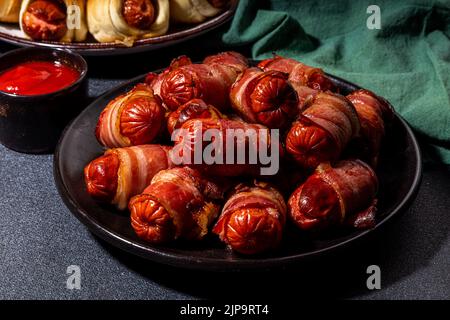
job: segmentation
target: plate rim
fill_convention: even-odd
[[[408,136],[411,140],[416,161],[413,181],[405,197],[386,215],[373,228],[362,231],[347,239],[327,247],[289,256],[260,258],[246,257],[240,260],[230,260],[204,257],[200,258],[193,257],[188,254],[168,253],[161,247],[140,244],[126,239],[118,233],[95,222],[84,208],[79,207],[71,196],[63,180],[60,166],[61,156],[60,152],[67,133],[77,119],[81,117],[97,104],[103,97],[124,89],[145,78],[145,74],[133,78],[122,83],[103,93],[92,102],[75,118],[68,124],[61,135],[54,153],[53,166],[53,173],[58,192],[63,201],[72,214],[86,226],[88,230],[113,246],[151,261],[164,264],[187,269],[208,270],[258,269],[279,267],[294,264],[310,258],[321,256],[357,242],[378,230],[400,213],[406,210],[417,194],[421,183],[423,166],[422,155],[417,139],[408,123],[394,110],[394,115],[405,129]],[[342,78],[326,73],[333,78],[358,88],[362,88]]]
[[[201,23],[190,26],[186,24],[188,28],[171,33],[151,38],[136,40],[131,47],[122,46],[122,44],[110,42],[105,43],[95,42],[77,42],[68,43],[49,41],[35,41],[3,32],[0,31],[0,40],[17,46],[28,47],[58,48],[63,49],[72,50],[87,56],[92,55],[117,55],[156,50],[160,48],[177,44],[202,35],[223,25],[233,18],[238,5],[239,0],[232,0],[229,7],[218,15],[207,20]]]

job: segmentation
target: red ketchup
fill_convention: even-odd
[[[27,96],[36,95],[40,95],[55,92],[68,86],[77,81],[80,75],[78,71],[68,66],[58,62],[36,61],[19,64],[7,70],[0,74],[0,91],[18,95],[23,95]]]

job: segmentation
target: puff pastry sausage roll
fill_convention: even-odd
[[[63,42],[77,42],[84,41],[87,35],[86,12],[86,0],[23,0],[20,11],[20,26],[25,35],[34,40],[58,41]]]
[[[222,10],[230,1],[228,0],[170,0],[170,12],[171,18],[174,22],[183,23],[200,23],[211,17],[218,15]]]
[[[89,31],[98,42],[120,42],[130,47],[136,39],[149,38],[165,34],[169,26],[169,4],[168,0],[88,0],[87,6]]]
[[[19,20],[19,15],[21,3],[21,0],[3,0],[1,1],[0,2],[0,21],[2,22],[17,23]]]

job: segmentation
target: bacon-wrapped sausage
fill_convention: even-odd
[[[208,18],[215,16],[222,11],[222,10],[231,0],[170,0],[170,12],[171,18],[174,22],[181,23],[200,23],[204,21]]]
[[[245,120],[252,123],[259,123],[271,128],[284,128],[296,117],[299,111],[297,107],[298,105],[298,99],[295,91],[288,82],[288,78],[287,74],[277,71],[262,71],[258,68],[248,68],[236,82],[231,86],[230,96],[231,104],[234,110]]]
[[[274,167],[275,163],[262,163],[260,155],[264,154],[275,162],[279,163],[280,147],[277,140],[272,139],[270,129],[258,124],[250,124],[240,121],[224,119],[194,119],[186,122],[182,125],[175,138],[175,145],[171,152],[172,162],[194,167],[212,176],[231,176],[268,174],[275,174],[278,168]],[[266,168],[266,164],[271,166]]]
[[[364,228],[373,226],[375,222],[376,202],[375,198],[378,186],[378,181],[376,175],[369,165],[359,160],[354,161],[340,161],[333,167],[327,163],[322,164],[317,167],[314,173],[301,185],[297,188],[291,196],[288,202],[289,215],[293,222],[302,230],[319,230],[330,226],[343,224],[346,219],[353,219],[354,226]]]
[[[300,113],[307,109],[317,95],[320,91],[306,86],[300,85],[290,82],[291,86],[295,90],[297,94],[298,102],[297,108],[299,113]]]
[[[19,15],[21,3],[23,1],[19,0],[4,0],[0,1],[0,22],[17,23],[19,20]]]
[[[89,30],[96,40],[100,42],[120,42],[128,46],[133,45],[134,41],[139,39],[155,37],[166,33],[169,26],[169,4],[168,0],[89,0],[87,4],[87,18]]]
[[[322,91],[331,91],[335,92],[337,89],[331,80],[327,77],[322,69],[309,66],[290,58],[285,58],[275,54],[273,58],[272,58],[261,61],[257,66],[264,70],[274,70],[284,72],[289,74],[289,80],[293,85],[302,86],[307,86],[314,89]]]
[[[153,243],[159,243],[171,241],[180,238],[190,240],[201,240],[208,232],[208,228],[219,213],[220,207],[216,202],[223,198],[223,191],[220,186],[208,180],[197,171],[187,167],[181,167],[162,171],[157,174],[143,193],[132,198],[129,204],[129,209],[131,213],[131,223],[134,230],[141,239]]]
[[[42,40],[68,42],[77,42],[84,41],[87,35],[86,14],[86,0],[23,0],[20,12],[20,26],[23,32],[29,37],[34,40]],[[67,10],[71,8],[79,8],[76,10]],[[69,29],[70,23],[70,22],[74,25]]]
[[[286,150],[298,164],[305,168],[309,168],[313,169],[321,162],[337,160],[351,139],[359,133],[360,126],[358,116],[353,105],[345,97],[335,94],[321,92],[313,99],[310,106],[299,116],[298,120],[294,122],[286,138]]]
[[[160,134],[164,128],[165,112],[159,97],[153,95],[152,89],[147,84],[138,84],[133,89],[111,101],[102,112],[99,118],[96,129],[96,135],[99,142],[103,145],[110,148],[121,147],[151,143]]]
[[[277,247],[281,240],[286,218],[286,205],[282,195],[277,190],[266,183],[259,182],[256,182],[252,185],[241,184],[237,186],[234,192],[224,206],[222,212],[218,221],[214,227],[213,232],[219,235],[220,239],[236,251],[243,254],[255,254],[264,252]]]
[[[354,106],[357,112],[361,126],[359,138],[356,144],[358,156],[362,158],[373,166],[377,165],[380,148],[382,139],[385,133],[385,124],[391,122],[393,115],[393,111],[387,101],[371,92],[367,90],[362,89],[353,92],[347,96]]]
[[[193,99],[181,106],[175,111],[171,112],[168,117],[167,123],[167,127],[170,134],[176,129],[181,128],[182,124],[192,119],[221,119],[226,117],[212,105],[207,105],[203,100],[199,99]]]
[[[202,64],[196,64],[186,65],[168,73],[164,78],[161,87],[161,97],[169,109],[175,110],[181,105],[195,98],[199,98],[212,105],[222,111],[226,110],[229,105],[229,93],[231,86],[239,75],[248,67],[247,59],[240,54],[235,52],[225,52],[209,57],[207,57]]]
[[[115,205],[121,210],[126,209],[129,199],[133,196],[143,191],[148,185],[155,174],[162,170],[174,167],[169,157],[169,153],[170,147],[155,145],[142,145],[125,148],[110,149],[102,156],[92,161],[85,167],[84,171],[85,181],[88,193],[97,200]]]
[[[173,59],[168,67],[158,74],[153,72],[148,73],[145,79],[145,82],[150,85],[153,90],[155,95],[161,96],[161,84],[165,77],[168,73],[177,69],[182,66],[192,64],[192,62],[190,58],[184,55],[177,58]]]

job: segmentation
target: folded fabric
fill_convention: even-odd
[[[395,108],[412,126],[421,138],[425,140],[432,151],[442,161],[450,165],[450,2],[446,0],[387,1],[379,0],[375,2],[380,10],[380,29],[370,28],[375,18],[371,1],[345,0],[338,1],[316,0],[291,1],[287,0],[240,0],[236,14],[229,30],[223,36],[223,42],[231,46],[252,44],[252,58],[259,59],[271,56],[273,52],[295,58],[308,64],[324,68],[328,72],[354,82],[387,98]]]

